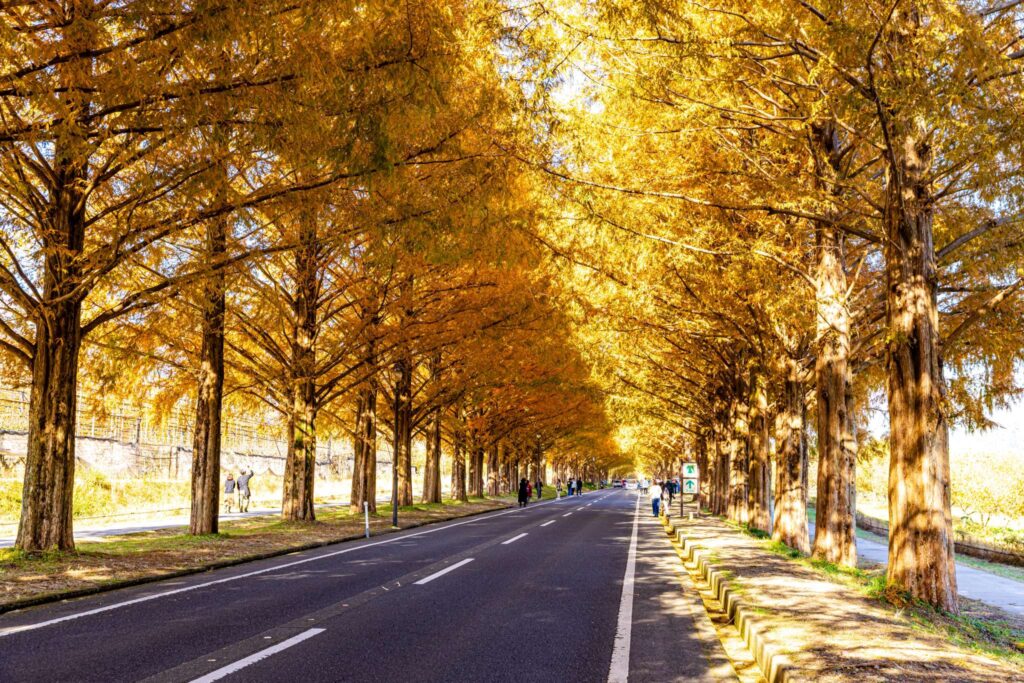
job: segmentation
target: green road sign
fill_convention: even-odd
[[[698,468],[697,463],[693,462],[687,462],[683,464],[683,479],[698,479]]]
[[[682,492],[685,494],[698,494],[698,480],[694,479],[684,479],[683,484],[683,488]]]

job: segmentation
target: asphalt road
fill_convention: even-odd
[[[719,681],[731,678],[731,669],[662,529],[633,491],[610,490],[334,546],[0,616],[0,681],[484,681]]]

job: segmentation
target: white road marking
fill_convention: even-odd
[[[512,543],[528,535],[528,534],[524,532],[507,540],[502,542],[502,545],[507,545]]]
[[[157,599],[263,574],[337,556],[364,549],[433,533],[483,520],[475,517],[467,520],[410,534],[396,535],[376,542],[366,543],[324,554],[210,581],[156,593],[36,623],[0,629],[0,638],[53,625],[142,603]],[[517,513],[521,510],[517,508],[486,516],[482,519],[491,519],[509,514]],[[538,502],[534,507],[545,505],[555,501]]]
[[[609,683],[624,683],[628,682],[632,621],[635,571],[638,530],[640,497],[638,495],[635,508],[632,533],[624,577],[612,657],[608,679]]]
[[[572,514],[572,512],[571,511],[561,515],[564,517],[566,517]]]
[[[475,558],[467,558],[446,568],[415,582],[415,585],[424,585],[456,569],[473,561]]]
[[[295,636],[207,674],[190,682],[193,683],[212,683],[253,664],[302,642],[325,631],[323,628],[312,628]]]
[[[539,526],[544,527],[554,523],[557,520],[551,520],[549,521],[544,523]]]

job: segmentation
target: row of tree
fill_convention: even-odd
[[[221,423],[224,410],[277,414],[288,431],[283,516],[293,520],[313,520],[317,432],[350,433],[356,446],[352,506],[375,505],[377,434],[389,427],[399,506],[412,502],[412,438],[419,433],[427,442],[424,500],[440,501],[441,452],[451,452],[454,496],[484,494],[508,489],[526,462],[539,472],[545,450],[582,474],[581,450],[594,472],[611,456],[601,396],[589,383],[589,371],[566,337],[553,280],[544,272],[532,232],[534,189],[509,149],[530,130],[520,122],[520,93],[502,73],[502,4],[457,1],[355,4],[339,0],[194,2],[71,0],[53,3],[5,3],[0,8],[0,345],[5,381],[30,385],[30,415],[18,549],[71,549],[76,401],[80,393],[144,402],[152,411],[191,400],[195,412],[191,533],[217,532]]]
[[[887,401],[890,447],[888,581],[933,604],[956,611],[947,432],[952,421],[984,428],[986,411],[1018,394],[1024,336],[1021,129],[1023,3],[927,0],[667,3],[608,1],[584,8],[563,2],[521,17],[544,25],[528,33],[567,74],[559,117],[559,155],[533,158],[561,201],[548,215],[548,238],[592,273],[574,285],[590,305],[591,357],[598,364],[618,415],[648,426],[639,442],[650,462],[688,450],[702,463],[702,497],[711,509],[828,561],[855,566],[855,472],[858,441],[881,395]],[[817,452],[816,536],[810,544],[806,516],[809,450]]]

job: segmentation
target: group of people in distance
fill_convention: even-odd
[[[519,483],[518,494],[519,507],[525,507],[535,493],[538,500],[542,497],[542,493],[544,484],[542,480],[538,478],[536,482],[531,482],[526,478],[522,478]],[[568,495],[582,495],[583,489],[583,484],[582,479],[568,479]],[[558,497],[561,497],[563,489],[563,483],[560,478],[556,480],[556,489]]]
[[[583,484],[582,480],[578,478],[574,479],[570,478],[567,485],[567,496],[582,495],[583,489]],[[559,478],[556,482],[556,486],[558,497],[561,497],[562,489],[562,483]]]
[[[673,503],[675,495],[680,493],[680,482],[673,480],[667,480],[663,482],[656,479],[653,484],[649,489],[641,486],[642,490],[649,490],[652,506],[653,515],[657,517],[662,514],[667,514],[667,507]]]
[[[247,471],[243,469],[239,474],[236,480],[231,473],[228,473],[225,483],[224,493],[225,495],[225,508],[227,513],[231,513],[233,506],[237,503],[239,513],[248,511],[251,494],[249,483],[254,474],[251,468]]]
[[[530,481],[525,477],[520,480],[518,491],[518,501],[520,507],[525,507],[535,493],[538,500],[542,497],[543,487],[543,482],[539,477],[535,483]]]

